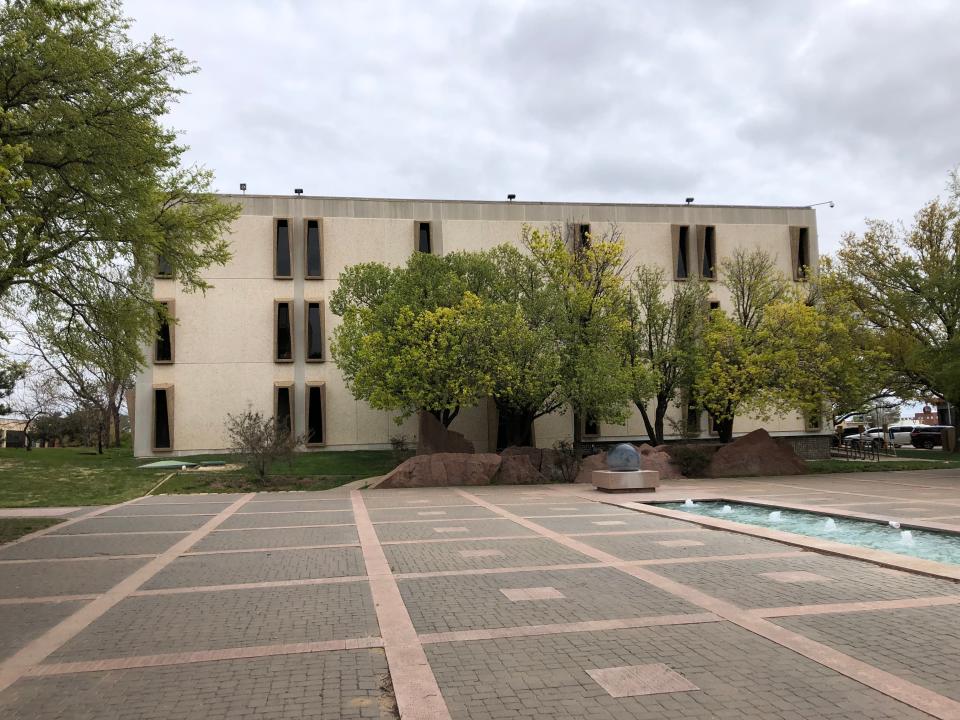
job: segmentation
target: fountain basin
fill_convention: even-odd
[[[699,516],[709,517],[833,541],[850,545],[960,566],[960,534],[915,528],[905,537],[898,527],[891,527],[886,520],[871,520],[833,515],[833,524],[825,522],[824,514],[738,502],[706,500],[689,506],[679,502],[650,504],[652,506]],[[771,510],[779,513],[779,521],[771,520]],[[724,506],[732,508],[725,512]]]

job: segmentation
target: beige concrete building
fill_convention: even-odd
[[[356,263],[376,261],[399,266],[416,250],[440,254],[458,250],[483,250],[504,243],[518,244],[523,225],[578,224],[599,235],[615,224],[622,234],[630,262],[660,265],[677,283],[712,266],[736,248],[763,248],[775,256],[782,273],[799,281],[803,265],[814,265],[817,257],[816,216],[809,207],[769,207],[405,200],[317,197],[226,195],[223,200],[242,204],[243,212],[229,233],[233,257],[227,265],[208,268],[205,275],[213,287],[205,293],[183,293],[174,279],[162,275],[155,280],[154,296],[168,303],[176,319],[147,354],[149,362],[138,377],[131,417],[135,417],[135,451],[137,455],[214,453],[226,449],[225,417],[251,406],[267,414],[290,417],[296,434],[313,433],[309,448],[345,450],[389,447],[390,436],[402,434],[415,441],[416,421],[397,426],[392,416],[353,399],[329,354],[329,339],[337,321],[326,304],[343,269]],[[496,448],[497,414],[492,402],[462,411],[451,428],[465,434],[480,451]],[[795,438],[795,445],[806,453],[822,452],[827,432],[809,427],[799,415],[762,423],[772,434]],[[535,442],[542,447],[573,436],[571,413],[540,418],[535,425]],[[636,412],[626,424],[590,427],[598,442],[645,439],[642,417]],[[722,286],[714,281],[712,301],[729,308],[730,299]],[[746,432],[762,424],[748,417],[738,418],[735,433]],[[701,438],[711,437],[705,413],[697,421]]]

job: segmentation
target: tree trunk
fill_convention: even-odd
[[[534,412],[530,411],[517,411],[511,408],[502,408],[497,406],[498,416],[497,448],[502,449],[512,446],[524,447],[533,445],[533,434]]]
[[[727,443],[731,441],[733,432],[734,419],[732,416],[728,418],[721,420],[714,419],[714,424],[718,434],[720,442]]]
[[[121,447],[121,427],[120,418],[121,416],[119,404],[114,404],[111,410],[114,438],[113,446],[117,448]]]
[[[580,413],[575,411],[573,414],[573,421],[574,425],[573,432],[573,440],[574,454],[577,464],[583,459],[583,447],[582,418]]]
[[[641,414],[649,440],[651,445],[656,446],[660,443],[657,436],[656,430],[650,420],[645,404],[634,402]]]
[[[669,407],[669,397],[665,395],[658,395],[657,400],[657,404],[655,410],[655,418],[654,425],[658,443],[662,443],[664,435],[664,420]]]

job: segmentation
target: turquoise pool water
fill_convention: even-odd
[[[720,501],[695,502],[691,505],[687,503],[655,503],[660,507],[764,527],[931,560],[960,565],[960,535],[915,529],[903,530],[884,523],[840,517],[831,517],[813,513],[755,505]]]

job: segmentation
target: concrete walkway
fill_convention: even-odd
[[[92,509],[88,507],[49,507],[47,508],[0,508],[0,518],[25,518],[48,517],[60,517],[89,512]]]
[[[110,508],[97,508],[0,549],[0,717],[12,719],[394,718],[517,718],[960,718],[960,583],[902,571],[603,503],[583,485],[148,497]],[[932,519],[960,528],[960,471],[667,483],[657,498],[728,494],[857,512]]]

